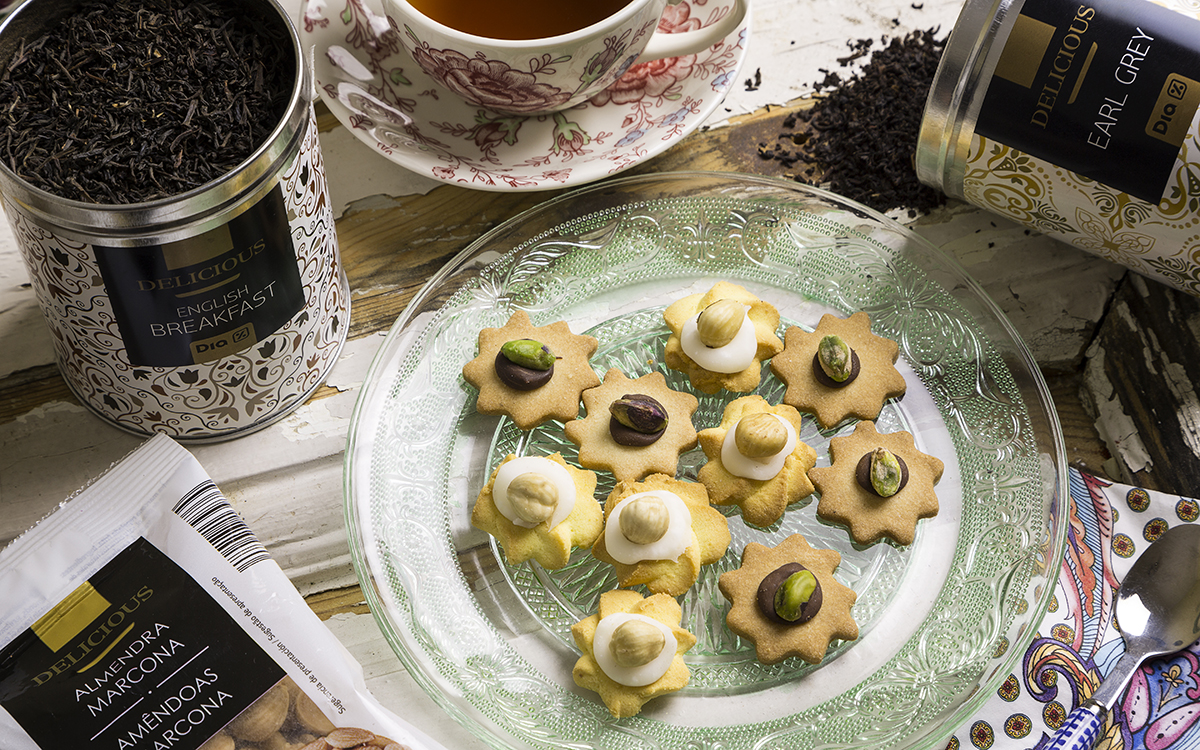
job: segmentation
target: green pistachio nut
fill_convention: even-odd
[[[650,434],[659,432],[666,428],[669,420],[667,412],[660,402],[649,396],[638,394],[628,394],[610,403],[610,412],[613,418],[623,425],[640,433]]]
[[[879,447],[873,451],[870,464],[870,480],[872,487],[880,497],[890,497],[899,491],[902,479],[902,469],[897,457],[885,448]]]
[[[822,369],[831,380],[839,383],[844,382],[850,377],[852,370],[852,352],[850,348],[842,338],[834,333],[823,337],[818,346],[818,361]]]
[[[774,604],[776,614],[783,619],[793,623],[802,617],[804,607],[809,601],[817,587],[817,581],[814,574],[806,569],[792,574],[780,585],[775,594]]]
[[[535,370],[544,371],[548,370],[555,364],[555,357],[548,347],[542,343],[531,339],[518,339],[509,341],[502,346],[500,352],[506,359],[520,366]]]

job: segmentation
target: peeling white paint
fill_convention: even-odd
[[[1200,456],[1200,399],[1184,367],[1178,363],[1168,362],[1164,368],[1165,381],[1178,403],[1177,414],[1181,427],[1181,435],[1194,455]]]
[[[1118,475],[1131,482],[1134,473],[1151,470],[1153,465],[1148,451],[1137,430],[1133,421],[1125,411],[1120,399],[1116,397],[1114,389],[1104,372],[1105,350],[1096,343],[1088,349],[1083,384],[1084,390],[1093,396],[1092,405],[1096,412],[1094,416],[1097,432],[1115,458],[1119,460]]]
[[[282,436],[292,442],[328,436],[344,436],[348,434],[349,420],[331,415],[328,405],[328,399],[320,399],[304,404],[282,420],[280,427]]]

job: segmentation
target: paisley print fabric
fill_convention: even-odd
[[[1124,651],[1124,643],[1112,620],[1116,588],[1140,553],[1169,527],[1196,521],[1196,500],[1112,483],[1074,469],[1070,471],[1070,513],[1067,550],[1061,565],[1056,594],[1047,617],[1024,658],[1020,673],[1011,675],[981,712],[955,733],[948,748],[997,748],[1024,750],[1044,748],[1075,706],[1091,695]],[[1200,641],[1175,654],[1147,661],[1136,673],[1129,687],[1102,729],[1096,747],[1100,750],[1195,750],[1200,747]]]

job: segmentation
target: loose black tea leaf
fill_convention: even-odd
[[[266,23],[241,9],[234,0],[86,0],[37,39],[25,40],[0,71],[0,111],[6,130],[0,159],[27,183],[61,197],[91,203],[116,205],[144,202],[178,195],[222,177],[250,157],[283,118],[295,75],[294,58],[285,26]]]
[[[780,140],[796,148],[764,145],[758,151],[763,158],[774,158],[789,166],[801,161],[817,166],[793,179],[810,184],[816,182],[836,193],[881,211],[899,208],[925,212],[945,203],[944,194],[919,182],[912,161],[918,138],[926,98],[946,41],[937,37],[937,30],[926,30],[891,39],[884,47],[870,52],[874,40],[866,39],[849,43],[851,54],[838,60],[843,67],[870,53],[870,59],[857,73],[845,79],[836,72],[826,71],[826,78],[814,86],[819,95],[813,106],[783,123],[789,132],[781,133]],[[798,121],[807,121],[808,130],[793,131]]]

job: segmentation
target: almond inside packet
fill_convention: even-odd
[[[6,750],[55,750],[91,747],[115,750],[331,750],[335,748],[439,750],[443,747],[379,704],[367,690],[359,667],[312,610],[192,455],[168,437],[150,439],[0,552],[0,733]]]

